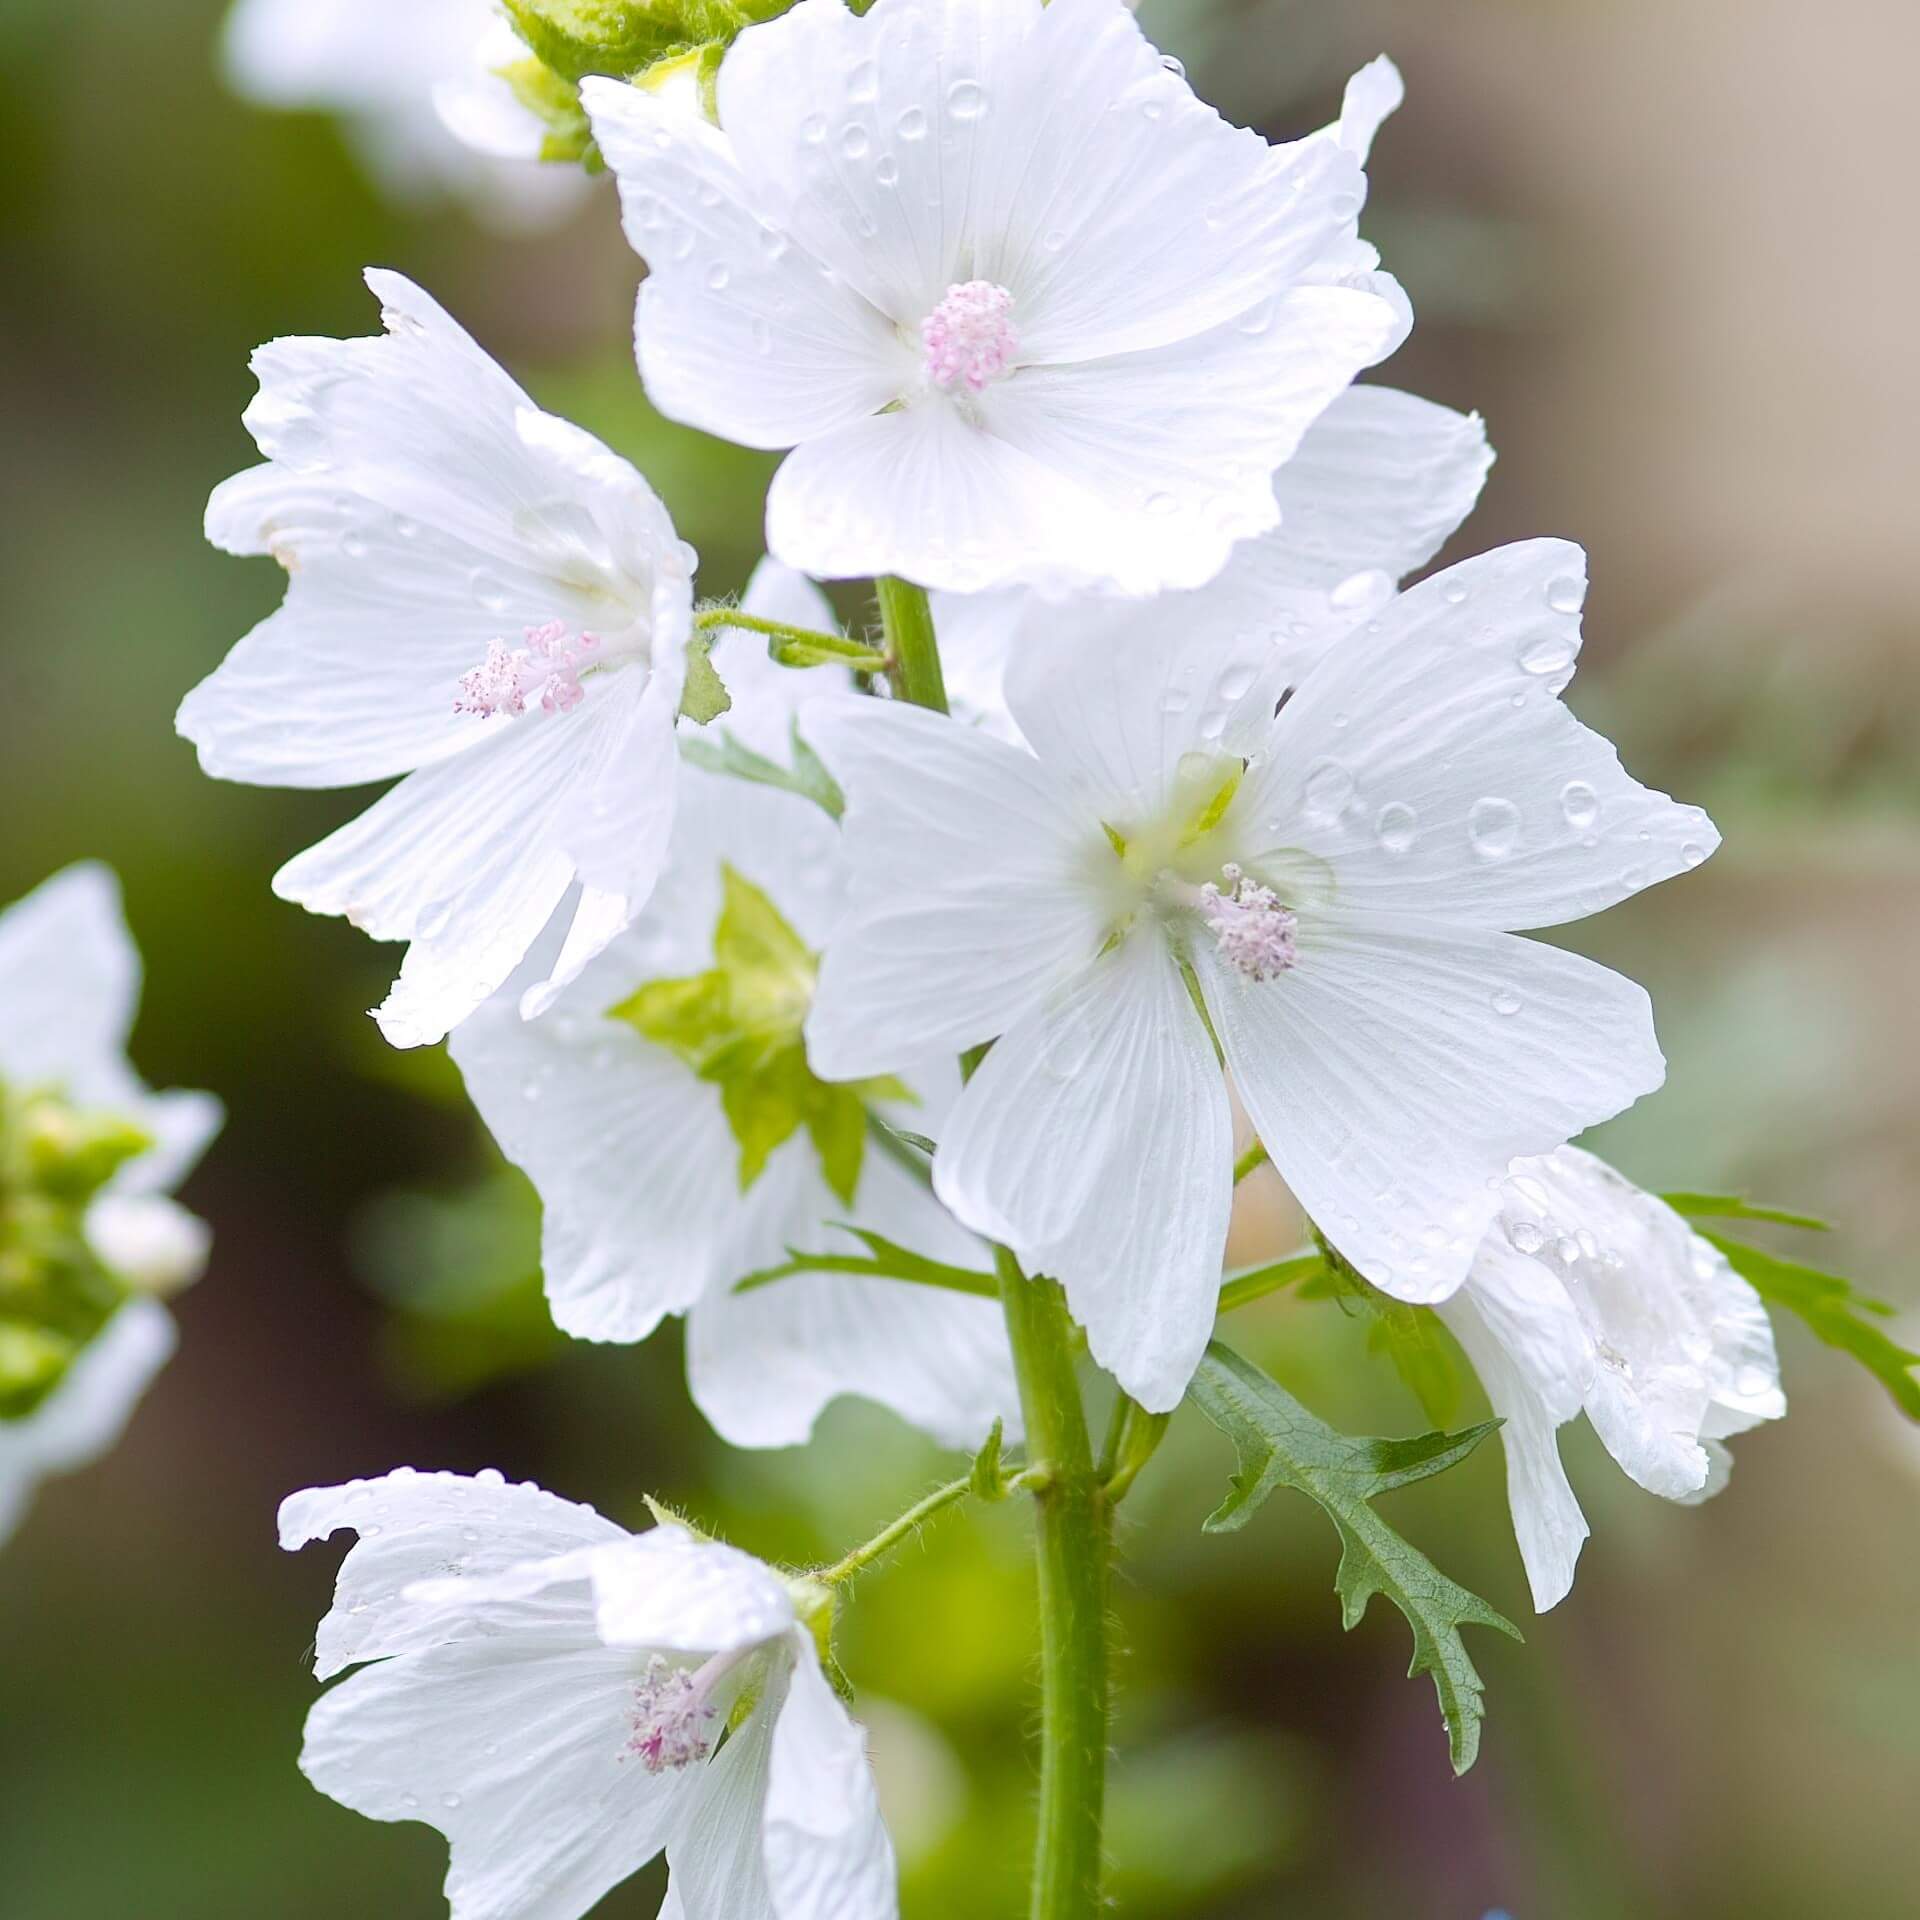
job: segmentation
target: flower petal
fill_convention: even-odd
[[[119,883],[106,866],[85,862],[66,868],[0,913],[0,1073],[19,1084],[51,1083],[81,1103],[115,1106],[137,1102],[140,1091],[124,1053],[139,997],[142,965],[124,922]]]
[[[814,1070],[833,1080],[876,1074],[991,1038],[1097,952],[1106,934],[1101,903],[1084,878],[1091,856],[1111,857],[1095,819],[1075,804],[1064,783],[1031,756],[945,717],[902,705],[866,701],[809,703],[802,728],[847,792],[844,845],[853,888],[824,960],[806,1033]]]
[[[796,1635],[797,1653],[786,1698],[775,1721],[765,1803],[764,1861],[771,1907],[778,1920],[893,1920],[898,1910],[897,1873],[893,1850],[880,1814],[864,1735],[829,1686],[810,1639]]]
[[[511,1632],[390,1660],[358,1673],[324,1696],[309,1714],[300,1765],[313,1784],[346,1807],[379,1821],[419,1820],[443,1832],[451,1844],[445,1890],[453,1920],[574,1920],[663,1849],[699,1790],[700,1770],[651,1774],[628,1753],[634,1658],[621,1650]]]
[[[736,1651],[775,1641],[794,1627],[793,1603],[785,1585],[763,1562],[722,1543],[704,1540],[677,1526],[659,1526],[593,1555],[591,1568],[598,1635],[607,1645],[706,1654]]]
[[[1087,966],[1007,1030],[970,1081],[945,1126],[934,1166],[936,1192],[963,1222],[1013,1249],[1029,1271],[1058,1278],[1097,1360],[1150,1412],[1176,1406],[1212,1331],[1231,1201],[1232,1122],[1222,1075],[1179,969],[1157,935],[1143,929]]]
[[[788,1687],[789,1663],[782,1658],[771,1665],[760,1700],[700,1774],[699,1798],[668,1847],[669,1895],[663,1914],[676,1913],[686,1920],[777,1920],[766,1875],[764,1824],[775,1729]]]
[[[381,1477],[304,1490],[283,1500],[279,1513],[279,1544],[289,1552],[346,1528],[360,1536],[339,1567],[333,1607],[319,1625],[315,1649],[316,1673],[322,1680],[355,1663],[403,1654],[489,1631],[549,1629],[588,1619],[582,1595],[558,1596],[544,1607],[504,1609],[475,1621],[456,1589],[518,1565],[625,1538],[624,1531],[592,1510],[527,1483],[509,1483],[491,1469],[472,1476],[401,1468]],[[432,1578],[449,1584],[443,1599],[423,1604],[404,1590]]]
[[[1643,989],[1581,957],[1517,937],[1321,912],[1300,916],[1296,964],[1273,980],[1250,981],[1206,946],[1195,951],[1195,966],[1237,1089],[1277,1168],[1317,1226],[1366,1279],[1399,1298],[1425,1303],[1445,1299],[1460,1284],[1499,1201],[1497,1183],[1514,1156],[1543,1151],[1615,1113],[1658,1085],[1665,1074]]]
[[[625,232],[651,269],[640,293],[637,324],[638,359],[650,397],[666,416],[751,447],[785,447],[871,414],[905,389],[917,364],[888,321],[795,240],[767,225],[752,207],[732,143],[707,123],[623,82],[595,78],[581,88],[599,146],[619,180]]]
[[[1569,543],[1542,539],[1505,547],[1429,577],[1400,597],[1310,672],[1274,724],[1269,749],[1235,801],[1235,816],[1248,822],[1247,862],[1298,850],[1332,868],[1342,912],[1419,915],[1466,926],[1511,930],[1556,925],[1602,909],[1702,861],[1719,842],[1708,817],[1630,779],[1610,743],[1575,720],[1558,699],[1580,643],[1578,609],[1586,587],[1583,555]]]

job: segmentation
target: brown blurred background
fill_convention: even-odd
[[[541,397],[626,450],[661,486],[718,593],[752,564],[765,462],[666,427],[645,408],[626,348],[634,277],[603,191],[560,230],[506,241],[447,208],[389,209],[329,121],[246,109],[215,77],[216,0],[0,0],[0,902],[82,854],[119,867],[151,976],[136,1054],[152,1080],[214,1087],[232,1118],[189,1197],[219,1230],[215,1270],[183,1304],[184,1348],[111,1461],[50,1490],[0,1563],[0,1912],[9,1920],[327,1920],[344,1911],[434,1916],[443,1844],[424,1827],[375,1827],[312,1793],[293,1767],[333,1551],[279,1557],[271,1517],[288,1489],[396,1465],[505,1468],[634,1520],[643,1490],[711,1516],[747,1546],[800,1559],[844,1547],[943,1468],[883,1416],[842,1408],[804,1454],[729,1455],[689,1413],[672,1336],[638,1351],[567,1348],[538,1314],[531,1203],[490,1161],[441,1060],[388,1054],[365,1017],[397,955],[272,900],[270,871],[359,802],[212,785],[170,731],[173,703],[279,595],[274,571],[213,555],[197,530],[207,489],[246,460],[247,350],[275,333],[370,331],[361,264],[401,266],[443,298]],[[1421,323],[1383,378],[1486,415],[1501,459],[1460,550],[1545,531],[1582,538],[1594,556],[1587,662],[1570,696],[1642,777],[1710,807],[1728,842],[1707,869],[1578,930],[1579,943],[1654,989],[1671,1083],[1596,1143],[1650,1185],[1743,1188],[1838,1220],[1832,1257],[1883,1295],[1920,1310],[1920,1025],[1913,1003],[1920,930],[1920,382],[1916,108],[1920,13],[1908,0],[1145,0],[1145,24],[1224,110],[1279,137],[1330,117],[1346,71],[1386,47],[1410,90],[1376,147],[1367,229],[1411,290]],[[1211,1431],[1179,1430],[1127,1509],[1113,1850],[1120,1910],[1140,1920],[1475,1920],[1495,1909],[1521,1920],[1892,1920],[1920,1909],[1908,1821],[1920,1782],[1920,1448],[1867,1379],[1783,1326],[1790,1420],[1741,1441],[1732,1489],[1705,1510],[1670,1509],[1631,1488],[1582,1434],[1567,1449],[1595,1533],[1570,1600],[1530,1618],[1493,1450],[1391,1503],[1395,1523],[1528,1630],[1525,1649],[1479,1637],[1491,1718],[1479,1769],[1453,1783],[1428,1683],[1404,1681],[1405,1628],[1384,1609],[1340,1635],[1326,1522],[1279,1499],[1230,1541],[1197,1534],[1229,1464]],[[1000,1920],[1017,1910],[1030,1798],[1031,1609],[1019,1516],[953,1520],[860,1594],[845,1663],[869,1696],[914,1920]],[[1422,1414],[1333,1306],[1270,1302],[1237,1335],[1327,1416],[1359,1430],[1416,1431]],[[1288,1241],[1284,1198],[1257,1187],[1242,1247]],[[618,1920],[653,1912],[651,1879],[606,1901]]]

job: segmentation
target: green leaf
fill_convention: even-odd
[[[904,1281],[989,1298],[998,1298],[998,1281],[993,1274],[948,1265],[917,1254],[874,1232],[845,1223],[828,1223],[859,1240],[868,1250],[865,1255],[802,1252],[789,1246],[786,1262],[748,1274],[735,1283],[733,1291],[743,1292],[806,1272],[833,1272]]]
[[[1682,1191],[1660,1196],[1671,1209],[1688,1218],[1700,1217],[1768,1222],[1811,1231],[1830,1231],[1830,1223],[1815,1216],[1752,1202],[1738,1196]]]
[[[1459,1411],[1463,1395],[1463,1383],[1456,1349],[1439,1318],[1432,1310],[1380,1297],[1369,1302],[1374,1316],[1366,1338],[1370,1353],[1386,1352],[1402,1382],[1417,1399],[1426,1418],[1443,1428]]]
[[[1252,1363],[1215,1341],[1201,1362],[1187,1396],[1234,1443],[1240,1464],[1227,1497],[1204,1524],[1209,1531],[1237,1530],[1278,1486],[1290,1487],[1316,1501],[1332,1520],[1343,1546],[1335,1584],[1347,1630],[1359,1623],[1373,1594],[1382,1593],[1402,1612],[1412,1629],[1414,1650],[1409,1676],[1431,1673],[1446,1722],[1454,1771],[1462,1774],[1476,1759],[1484,1710],[1483,1684],[1459,1634],[1461,1626],[1477,1623],[1521,1639],[1518,1629],[1481,1599],[1454,1583],[1388,1525],[1368,1504],[1380,1495],[1442,1471],[1468,1456],[1500,1423],[1494,1420],[1453,1433],[1432,1433],[1404,1440],[1346,1437],[1317,1418]]]
[[[1866,1316],[1888,1317],[1895,1309],[1858,1291],[1851,1281],[1709,1232],[1703,1236],[1724,1254],[1734,1268],[1767,1302],[1795,1313],[1822,1343],[1851,1355],[1879,1380],[1904,1415],[1920,1423],[1920,1383],[1913,1371],[1920,1363],[1920,1354],[1899,1344]]]
[[[844,812],[844,797],[825,767],[796,730],[792,734],[793,764],[790,769],[742,745],[729,731],[717,730],[711,737],[685,736],[680,740],[681,757],[703,770],[777,788],[810,800],[837,821]]]
[[[681,715],[704,727],[732,708],[731,696],[711,659],[712,633],[697,631],[687,641],[685,679],[679,711]]]
[[[1220,1291],[1218,1311],[1224,1313],[1271,1294],[1312,1280],[1325,1272],[1325,1264],[1318,1251],[1304,1253],[1227,1277]]]

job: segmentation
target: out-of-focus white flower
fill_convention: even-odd
[[[1665,1204],[1590,1154],[1571,1147],[1515,1162],[1499,1190],[1499,1208],[1461,1289],[1437,1308],[1475,1365],[1502,1427],[1515,1529],[1537,1609],[1544,1612],[1567,1594],[1588,1528],[1560,1460],[1555,1429],[1584,1410],[1609,1452],[1636,1484],[1669,1499],[1693,1504],[1720,1490],[1732,1465],[1725,1439],[1786,1412],[1772,1332],[1764,1304],[1722,1253]]]
[[[870,1131],[864,1096],[814,1080],[800,1038],[817,950],[827,938],[845,887],[837,828],[822,811],[796,795],[688,767],[668,861],[648,910],[536,1020],[519,1019],[511,990],[458,1027],[450,1044],[471,1096],[506,1153],[530,1174],[543,1199],[545,1284],[557,1324],[580,1338],[629,1341],[646,1337],[667,1314],[688,1315],[687,1360],[694,1399],[728,1441],[753,1447],[798,1444],[833,1397],[852,1393],[880,1402],[949,1445],[977,1445],[997,1417],[1015,1426],[1017,1400],[998,1306],[941,1289],[814,1271],[736,1294],[741,1277],[782,1263],[787,1249],[854,1250],[834,1225],[849,1222],[950,1265],[985,1268],[986,1253]],[[714,657],[735,701],[725,723],[753,750],[784,759],[797,696],[827,675],[775,668],[755,635],[723,636]],[[958,1085],[952,1059],[922,1054],[872,1097],[903,1127],[929,1129]],[[833,618],[816,588],[768,562],[747,597],[745,610],[820,630]]]
[[[266,106],[339,113],[376,176],[396,197],[413,201],[451,194],[492,224],[515,229],[549,223],[577,206],[591,185],[577,167],[538,165],[542,128],[497,71],[529,54],[488,0],[239,0],[226,20],[223,61],[234,90]]]
[[[278,340],[254,355],[260,390],[245,419],[268,462],[222,484],[208,505],[207,537],[230,553],[273,555],[289,573],[288,597],[182,705],[177,722],[211,775],[269,785],[330,788],[407,775],[363,815],[280,870],[275,890],[316,912],[343,914],[376,938],[410,942],[398,980],[376,1018],[396,1046],[433,1043],[504,984],[577,882],[577,906],[549,981],[532,989],[529,1008],[543,1004],[640,911],[664,856],[674,808],[675,728],[691,625],[693,556],[645,479],[595,438],[538,408],[437,304],[401,275],[374,270],[367,280],[386,308],[384,338]]]
[[[638,360],[662,412],[749,446],[792,449],[768,496],[768,545],[777,557],[820,578],[895,573],[930,587],[972,592],[1019,583],[1061,593],[1092,584],[1136,593],[1198,586],[1219,572],[1235,542],[1276,523],[1271,476],[1352,376],[1398,343],[1406,315],[1357,239],[1367,115],[1356,106],[1352,139],[1327,133],[1281,148],[1223,122],[1161,59],[1115,0],[880,0],[862,16],[836,0],[807,0],[735,41],[718,75],[719,131],[616,81],[588,80],[583,90],[600,148],[619,178],[628,237],[650,266],[638,315]]]
[[[194,1277],[204,1261],[207,1229],[160,1194],[184,1177],[220,1127],[220,1104],[204,1092],[148,1091],[127,1061],[126,1048],[139,998],[141,961],[124,924],[117,881],[104,866],[82,864],[66,869],[0,914],[0,1085],[19,1093],[44,1093],[68,1104],[125,1120],[152,1144],[120,1165],[88,1211],[86,1230],[105,1229],[93,1252],[126,1285],[165,1291]],[[0,1540],[7,1538],[41,1479],[85,1465],[110,1448],[176,1341],[171,1318],[156,1301],[135,1298],[116,1307],[37,1405],[15,1419],[0,1418]],[[148,1224],[137,1245],[127,1228],[139,1220]]]
[[[1325,655],[1275,714],[1267,637],[1123,621],[1110,634],[1083,604],[1064,643],[1026,649],[1009,673],[1009,706],[1031,753],[924,710],[870,700],[807,709],[801,723],[846,792],[850,897],[830,939],[806,1038],[818,1072],[853,1078],[905,1057],[996,1042],[939,1130],[935,1190],[961,1220],[1062,1282],[1095,1356],[1149,1410],[1176,1404],[1209,1335],[1231,1200],[1231,1120],[1215,1042],[1261,1140],[1307,1212],[1366,1279],[1409,1301],[1442,1300],[1464,1280],[1514,1156],[1549,1150],[1658,1085],[1664,1072],[1645,992],[1616,973],[1516,933],[1582,918],[1703,860],[1718,841],[1705,815],[1640,786],[1559,701],[1579,647],[1585,557],[1569,544],[1542,539],[1501,549],[1423,580]]]
[[[752,1557],[667,1524],[635,1537],[587,1508],[489,1472],[473,1476],[400,1470],[378,1479],[293,1494],[280,1509],[280,1543],[290,1550],[345,1528],[358,1533],[315,1641],[319,1677],[371,1662],[319,1700],[309,1716],[300,1765],[319,1790],[373,1819],[429,1823],[451,1842],[446,1891],[454,1920],[574,1920],[664,1850],[671,1881],[665,1912],[677,1920],[891,1920],[897,1909],[893,1855],[876,1803],[862,1735],[830,1687],[792,1585]]]

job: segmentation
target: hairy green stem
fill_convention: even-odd
[[[772,657],[788,666],[845,665],[860,673],[876,673],[888,668],[887,654],[854,640],[750,614],[730,606],[713,606],[697,613],[694,622],[697,631],[740,630],[769,639]]]
[[[1109,1505],[1096,1468],[1074,1363],[1075,1339],[1063,1296],[1051,1280],[1027,1278],[1011,1252],[996,1246],[995,1262],[1026,1429],[1028,1466],[1020,1478],[1035,1496],[1042,1673],[1041,1764],[1038,1834],[1030,1908],[1031,1920],[1097,1920],[1101,1910],[1105,1770],[1109,1708],[1106,1602],[1111,1538]],[[934,623],[924,590],[892,576],[875,582],[897,696],[942,713],[948,710]]]
[[[852,1550],[838,1562],[813,1576],[823,1585],[832,1586],[845,1581],[915,1532],[940,1510],[967,1496],[973,1487],[970,1474],[940,1487],[915,1504],[869,1540]]]

